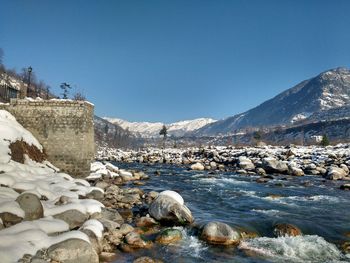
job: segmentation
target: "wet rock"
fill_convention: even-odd
[[[156,242],[161,244],[166,245],[177,242],[178,241],[182,239],[182,232],[178,229],[172,228],[168,228],[164,230],[156,237]]]
[[[125,242],[133,249],[147,248],[151,246],[151,243],[144,240],[143,240],[139,234],[135,232],[129,232],[125,237]]]
[[[198,162],[190,166],[190,167],[192,170],[203,171],[205,168],[203,164]]]
[[[134,260],[133,263],[162,263],[162,261],[150,258],[151,257],[143,256],[145,257],[140,257]]]
[[[210,222],[205,225],[203,229],[200,238],[211,244],[224,245],[234,245],[238,244],[241,237],[240,233],[232,228],[228,225],[224,223],[220,222]]]
[[[97,263],[100,261],[96,252],[93,248],[92,245],[85,241],[80,239],[69,239],[53,245],[49,247],[47,251],[48,257],[52,260],[63,263],[83,263],[81,262]]]
[[[122,224],[119,230],[122,235],[125,235],[133,231],[134,231],[134,229],[131,225],[127,224]]]
[[[274,194],[270,194],[266,197],[268,197],[272,199],[277,199],[282,198],[282,195]]]
[[[350,241],[346,241],[341,244],[341,248],[345,255],[346,254],[350,254]]]
[[[291,167],[289,167],[289,174],[295,176],[304,176],[304,171],[300,168],[293,166]]]
[[[181,196],[175,192],[171,191],[165,191],[160,193],[158,197],[150,204],[149,210],[149,214],[154,218],[159,221],[164,221],[171,222],[174,224],[181,224],[181,225],[185,224],[192,223],[194,219],[193,218],[190,210],[183,204],[183,200]],[[168,192],[165,195],[164,192]]]
[[[325,177],[325,178],[331,180],[340,180],[344,178],[347,174],[343,169],[338,167],[332,167],[334,166],[328,168],[327,173]]]
[[[123,236],[123,235],[120,230],[112,230],[104,233],[104,239],[102,240],[102,250],[110,252],[114,250],[114,248],[120,244],[121,244]],[[113,245],[113,247],[108,247],[108,245],[109,244]],[[106,245],[103,241],[108,241],[108,243]]]
[[[266,171],[262,168],[260,167],[256,169],[256,173],[259,175],[266,175]]]
[[[342,184],[340,187],[341,190],[350,190],[350,184]]]
[[[217,167],[217,163],[213,161],[209,163],[211,164],[210,165],[211,169],[216,169]]]
[[[259,234],[257,232],[245,229],[239,229],[240,235],[241,235],[241,239],[248,239],[255,238],[259,237]]]
[[[139,218],[136,221],[136,226],[139,227],[151,227],[158,224],[153,218],[149,217],[145,217],[147,216]]]
[[[297,227],[291,224],[287,224],[281,223],[283,224],[276,224],[274,227],[274,228],[273,232],[276,237],[293,236],[295,236],[302,235],[302,234],[301,230]]]
[[[266,183],[270,181],[270,178],[268,177],[264,177],[266,176],[258,178],[256,180],[257,183]]]
[[[17,197],[16,202],[18,202],[18,203],[22,210],[24,210],[25,214],[24,220],[34,220],[42,218],[44,213],[43,208],[43,207],[40,200],[35,194],[29,193],[24,193]]]
[[[340,164],[340,168],[343,169],[347,176],[348,174],[349,176],[349,170],[348,166],[344,164]]]
[[[99,258],[100,262],[112,262],[116,260],[117,259],[117,255],[116,253],[106,252],[102,252],[99,254]]]
[[[88,218],[87,215],[84,214],[77,210],[73,209],[69,210],[67,210],[61,213],[54,215],[53,217],[57,219],[60,219],[68,223],[70,229],[74,229],[81,226]]]

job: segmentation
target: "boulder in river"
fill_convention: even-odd
[[[210,222],[205,225],[203,229],[200,238],[211,244],[222,245],[234,245],[238,244],[241,238],[241,237],[240,233],[232,228],[228,225],[224,223],[220,222]]]
[[[244,156],[240,156],[238,162],[239,160],[239,166],[241,169],[248,170],[254,170],[255,168],[255,166],[252,161],[248,158]]]
[[[279,173],[284,174],[288,172],[288,166],[285,162],[277,160],[276,159],[271,157],[267,157],[262,160],[262,168],[268,173]]]
[[[179,229],[173,228],[168,228],[159,233],[158,236],[156,238],[156,242],[165,245],[169,244],[174,243],[182,239],[182,233]]]
[[[347,174],[345,170],[341,168],[332,166],[333,167],[329,167],[329,169],[328,169],[325,177],[330,180],[338,180],[342,179],[347,176]]]
[[[160,193],[156,199],[150,204],[149,210],[149,214],[154,218],[159,221],[165,221],[174,224],[181,224],[181,225],[185,224],[192,223],[194,219],[190,211],[184,204],[183,198],[177,193],[173,191],[165,191]]]
[[[273,232],[276,237],[293,236],[297,236],[302,235],[302,234],[301,230],[297,227],[291,224],[288,224],[283,223],[279,224],[276,224],[274,227],[274,228]]]
[[[198,162],[196,163],[192,165],[191,164],[191,168],[192,170],[203,171],[205,169],[204,165],[201,163]]]

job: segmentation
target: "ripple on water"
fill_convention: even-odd
[[[279,216],[283,214],[284,215],[288,213],[286,213],[278,210],[272,209],[268,210],[262,209],[253,209],[250,211],[263,214],[270,216]]]
[[[177,243],[171,244],[167,247],[167,250],[172,251],[176,249],[176,253],[181,255],[184,257],[188,256],[188,257],[200,259],[204,259],[203,256],[203,252],[207,250],[209,248],[203,242],[198,239],[198,237],[191,235],[187,230],[182,227],[174,227],[176,228],[180,230],[181,230],[183,237],[181,241]]]
[[[307,236],[287,237],[271,238],[263,237],[247,240],[240,243],[239,248],[248,252],[246,253],[252,252],[258,255],[268,258],[273,262],[342,262],[346,262],[344,256],[335,245],[327,242],[324,238],[314,235]]]
[[[232,178],[200,178],[199,181],[203,183],[214,184],[218,186],[223,187],[227,186],[227,184],[238,185],[246,185],[250,183],[248,182],[239,180]]]

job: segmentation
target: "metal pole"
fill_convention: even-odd
[[[31,81],[31,76],[32,68],[33,67],[29,66],[28,71],[28,85],[27,89],[29,92]]]

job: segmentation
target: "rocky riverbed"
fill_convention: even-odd
[[[329,259],[346,260],[346,256],[349,251],[349,241],[346,233],[350,226],[342,221],[342,235],[323,235],[326,230],[316,231],[300,224],[300,218],[296,224],[291,224],[287,217],[283,220],[276,220],[268,223],[270,229],[263,228],[258,231],[259,227],[245,223],[241,224],[227,220],[225,213],[219,212],[217,216],[195,218],[191,212],[194,200],[185,200],[191,204],[188,209],[181,197],[175,192],[162,190],[173,189],[181,192],[185,186],[179,187],[187,178],[183,174],[187,171],[202,182],[212,182],[213,185],[205,190],[210,192],[217,182],[231,186],[223,190],[266,200],[289,206],[289,200],[322,203],[318,209],[324,213],[330,208],[323,206],[323,201],[338,199],[332,195],[324,195],[313,188],[318,183],[330,191],[337,191],[346,195],[340,199],[344,202],[338,205],[341,210],[349,206],[347,192],[348,188],[350,156],[349,145],[339,145],[327,147],[302,147],[298,146],[280,147],[267,146],[246,148],[216,147],[182,149],[148,149],[141,151],[124,151],[108,149],[99,152],[100,162],[92,164],[92,173],[87,179],[91,184],[104,189],[104,196],[99,199],[106,207],[117,210],[123,221],[117,222],[116,229],[107,231],[104,235],[103,256],[107,253],[111,257],[117,251],[132,252],[130,257],[118,253],[114,255],[117,263],[118,258],[132,262],[139,255],[153,255],[153,259],[142,258],[140,262],[164,261],[164,254],[157,258],[158,253],[137,252],[146,250],[157,251],[163,246],[169,248],[169,244],[175,244],[193,238],[203,246],[235,247],[246,253],[258,254],[259,250],[264,248],[263,238],[275,237],[278,242],[299,242],[306,245],[315,241],[319,246],[314,249],[329,250]],[[255,187],[279,189],[277,193],[262,191],[262,196],[255,195],[256,191],[249,189],[232,188],[231,183],[236,184],[236,179],[230,175],[241,177],[243,182],[247,181]],[[166,175],[167,180],[175,180],[176,185],[163,181],[162,186],[152,190],[153,181],[164,176],[162,170],[164,166],[180,170],[180,176],[175,179]],[[251,211],[256,214],[265,214],[280,219],[279,213],[284,213],[277,209],[262,209],[254,202]],[[318,262],[317,252],[315,258],[295,257],[296,262]],[[121,223],[129,229],[130,233],[120,231]],[[337,243],[337,247],[328,242],[324,238],[328,238]],[[128,169],[121,169],[109,162],[118,162],[120,166]],[[307,212],[300,208],[300,214],[307,217]],[[291,194],[290,189],[303,189]],[[315,191],[313,195],[306,195],[308,190]],[[199,260],[191,258],[188,262],[196,262]],[[286,262],[292,259],[286,254]],[[337,181],[329,185],[327,181]],[[205,198],[197,202],[207,202]],[[256,259],[246,262],[258,262]],[[292,214],[288,209],[285,214]],[[262,239],[254,239],[262,235]],[[221,192],[222,188],[214,190]],[[343,220],[341,216],[336,220]],[[267,243],[276,241],[271,239]],[[246,240],[260,240],[255,242]]]
[[[115,262],[182,262],[206,262],[210,261],[229,262],[290,262],[348,262],[349,240],[347,234],[350,227],[346,218],[350,215],[348,198],[350,192],[340,190],[341,181],[325,180],[322,176],[314,175],[295,176],[286,174],[272,174],[267,178],[263,175],[238,173],[215,169],[200,171],[191,169],[191,164],[184,166],[175,166],[171,164],[115,163],[119,168],[106,161],[104,165],[98,162],[93,165],[93,171],[88,179],[90,183],[105,189],[105,194],[102,201],[106,207],[119,207],[118,212],[130,226],[130,234],[122,235],[119,227],[113,231],[119,237],[108,253],[115,253]],[[107,232],[104,237],[112,235]],[[268,179],[260,182],[260,178]],[[319,223],[316,227],[314,219]],[[172,189],[177,192],[165,190]]]
[[[350,186],[345,183],[350,179],[349,173],[350,161],[350,144],[338,144],[340,145],[323,147],[317,146],[298,146],[292,145],[285,147],[270,146],[237,148],[233,147],[214,147],[179,149],[157,149],[151,148],[138,151],[124,151],[112,149],[100,149],[98,153],[98,159],[111,160],[119,162],[133,162],[153,164],[159,163],[172,164],[180,166],[185,166],[191,169],[201,171],[205,170],[214,171],[233,171],[238,173],[251,175],[258,174],[262,176],[259,180],[263,181],[269,179],[268,175],[275,174],[280,174],[296,176],[311,175],[320,176],[326,179],[335,180],[344,180],[344,190]]]
[[[210,261],[233,262],[349,262],[350,225],[347,220],[350,216],[349,201],[349,144],[326,147],[274,147],[270,146],[250,148],[216,147],[181,149],[147,149],[140,151],[124,151],[106,148],[99,151],[96,162],[92,163],[90,175],[82,180],[61,172],[46,160],[42,147],[32,135],[20,126],[10,114],[1,111],[2,130],[0,144],[0,253],[2,262],[71,262],[206,262]]]

